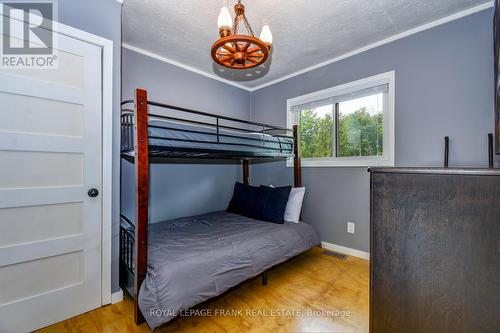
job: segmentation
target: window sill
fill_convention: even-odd
[[[394,160],[378,158],[370,159],[343,158],[342,158],[342,159],[325,160],[323,159],[314,160],[308,159],[301,159],[301,167],[305,168],[312,167],[318,167],[322,168],[326,167],[330,168],[363,167],[394,167],[395,165]],[[293,167],[293,159],[288,159],[286,163],[286,167]]]

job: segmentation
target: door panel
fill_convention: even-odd
[[[5,110],[2,115],[2,120],[0,123],[0,130],[6,132],[49,135],[83,137],[83,106],[80,104],[75,104],[42,98],[16,94],[0,92],[0,98],[3,102],[2,106]]]
[[[57,35],[59,65],[58,69],[30,70],[0,70],[0,171],[0,332],[24,332],[43,327],[101,306],[101,196],[91,198],[86,194],[89,188],[101,189],[101,130],[101,48],[63,35]]]
[[[83,251],[78,251],[40,259],[4,266],[0,268],[0,285],[5,286],[11,286],[11,288],[6,288],[0,295],[0,306],[39,295],[48,293],[55,290],[83,283]],[[36,283],[33,283],[32,275],[36,275]],[[53,274],[54,271],[59,272],[59,274]]]
[[[0,151],[0,156],[3,171],[0,175],[0,189],[5,188],[19,188],[42,187],[67,186],[83,186],[83,166],[84,154],[56,152],[10,151]]]
[[[74,45],[70,52],[64,51],[60,49],[57,50],[57,62],[58,64],[57,68],[51,69],[23,69],[22,71],[11,69],[4,70],[4,73],[48,82],[56,83],[79,88],[83,87],[84,81],[84,57],[78,53],[78,45]],[[68,42],[66,42],[66,47],[68,50]]]
[[[72,203],[51,204],[45,205],[29,206],[5,208],[0,209],[0,248],[5,246],[58,238],[74,235],[81,234],[83,230],[83,202],[74,202]]]

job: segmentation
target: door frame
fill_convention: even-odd
[[[102,179],[101,198],[101,205],[102,209],[101,214],[101,305],[111,304],[112,300],[111,279],[112,257],[112,176],[113,146],[113,78],[113,41],[55,21],[53,21],[52,27],[54,32],[89,43],[101,48],[102,74],[101,80],[102,86],[101,116],[102,118],[102,166],[101,175]],[[4,14],[0,9],[0,15]]]

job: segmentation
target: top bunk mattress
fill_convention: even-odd
[[[276,224],[252,219],[239,215],[223,211],[151,224],[148,230],[148,271],[139,293],[139,306],[150,327],[155,328],[172,319],[182,310],[186,310],[204,301],[220,294],[246,280],[319,244],[320,240],[310,225],[303,223],[294,223]]]
[[[216,128],[205,126],[199,126],[164,120],[150,119],[148,123],[148,127],[149,145],[158,149],[164,149],[173,148],[182,150],[184,148],[202,150],[227,151],[237,151],[251,153],[255,154],[291,155],[293,151],[293,140],[287,137],[277,136],[256,132],[243,132],[234,130],[220,129],[218,137]]]

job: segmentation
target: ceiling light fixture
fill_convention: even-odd
[[[268,58],[272,42],[272,35],[268,24],[263,26],[260,38],[256,38],[253,33],[252,29],[245,15],[245,6],[241,4],[241,0],[234,6],[235,16],[232,20],[228,7],[222,7],[218,18],[218,22],[220,37],[212,46],[211,51],[211,56],[216,63],[232,69],[248,69],[263,64]],[[238,27],[242,21],[247,29],[248,34],[238,34]]]

